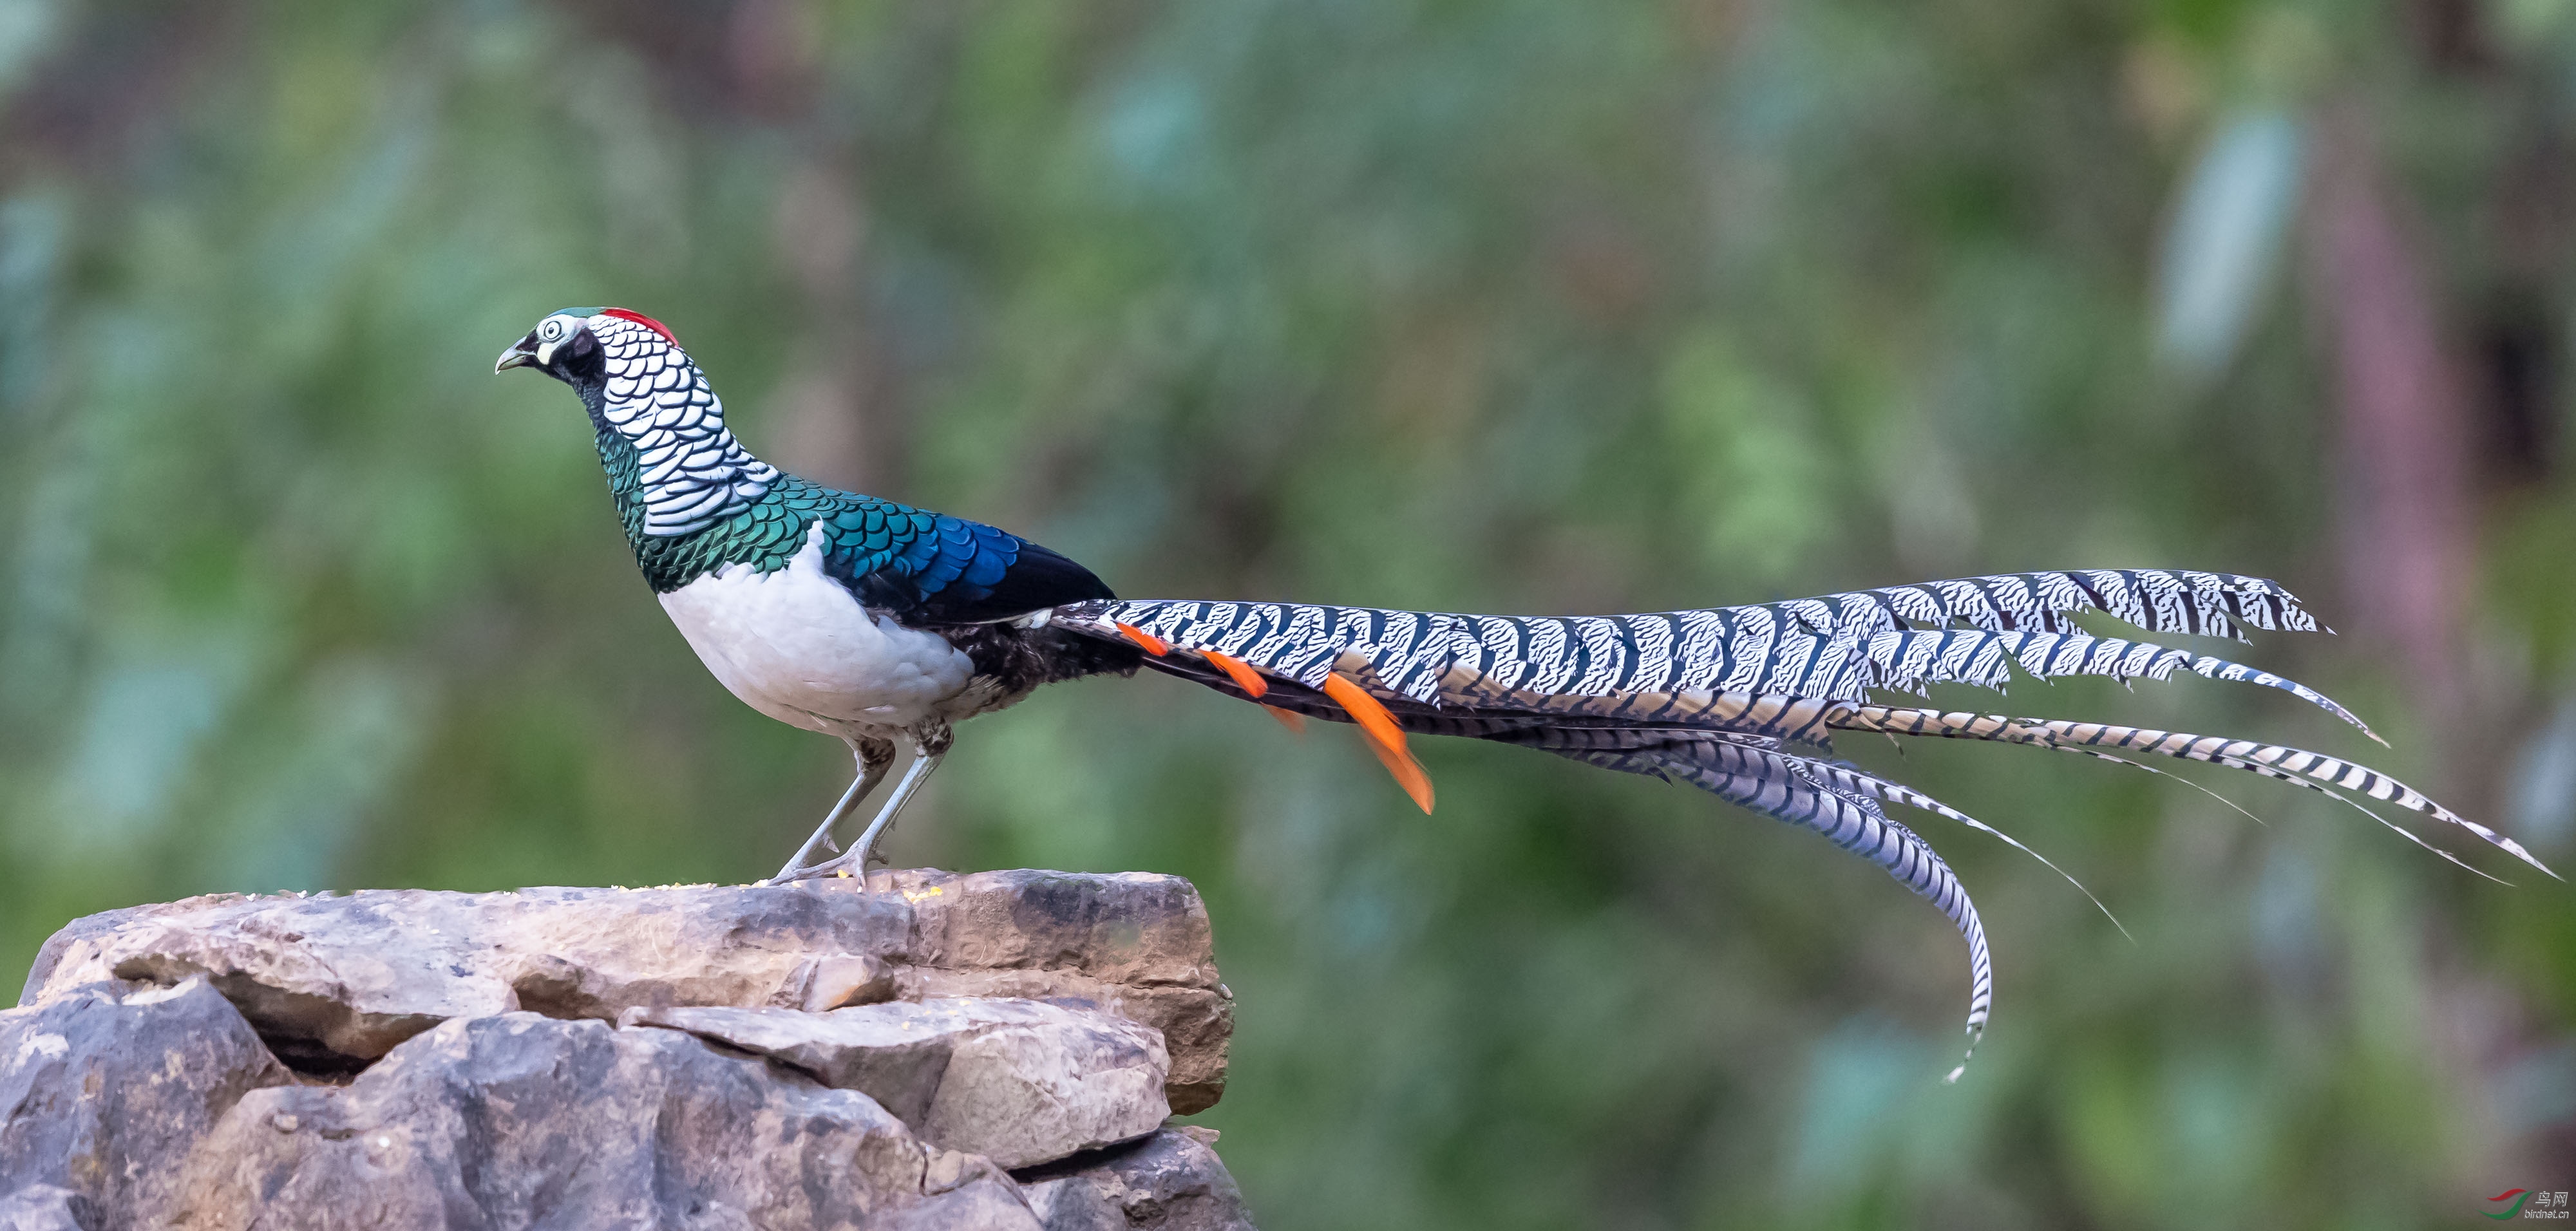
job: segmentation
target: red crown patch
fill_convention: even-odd
[[[602,309],[601,314],[633,322],[648,327],[661,336],[668,343],[677,346],[676,339],[669,328],[657,320],[641,313],[625,309],[612,307]]]

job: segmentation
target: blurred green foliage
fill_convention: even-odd
[[[2358,638],[2265,641],[2251,653],[2357,705],[2397,746],[2383,752],[2289,700],[2205,682],[2017,689],[2012,709],[2280,737],[2376,762],[2576,864],[2576,486],[2562,442],[2576,171],[2576,5],[2564,0],[2093,0],[1120,3],[767,0],[338,5],[16,0],[0,23],[0,972],[72,915],[203,891],[742,880],[770,870],[843,784],[844,752],[740,707],[700,669],[631,571],[574,401],[548,381],[489,378],[492,355],[556,306],[608,302],[659,315],[710,372],[748,443],[787,468],[1012,527],[1080,558],[1129,596],[1273,597],[1498,612],[1656,610],[2032,566],[2188,565],[2280,576]],[[1422,746],[1442,806],[1418,816],[1344,730],[1292,741],[1247,707],[1154,678],[1066,685],[976,725],[891,843],[899,863],[1174,871],[1206,892],[1241,1019],[1222,1147],[1266,1227],[2399,1227],[2455,1224],[2501,1188],[2576,1188],[2576,908],[2562,885],[2482,883],[2307,792],[2201,773],[2265,827],[2174,781],[2013,748],[1914,747],[1907,779],[2032,841],[2121,912],[2133,945],[2047,871],[1973,835],[1931,828],[1982,903],[2000,967],[1998,1014],[1978,1061],[1950,1088],[1965,961],[1949,926],[1860,860],[1692,793],[1488,746]],[[2369,619],[2374,547],[2347,534],[2373,459],[2341,442],[2333,322],[2352,309],[2312,224],[2336,136],[2375,156],[2460,392],[2470,587],[2430,675]]]

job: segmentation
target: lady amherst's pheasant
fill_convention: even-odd
[[[1947,913],[1971,950],[1970,1048],[1991,1008],[1991,966],[1979,916],[1953,872],[1917,833],[1885,812],[1895,802],[1990,833],[1995,831],[1922,793],[1827,758],[1831,731],[1998,741],[2098,755],[2161,755],[2237,768],[2334,794],[2346,790],[2457,825],[2547,872],[2522,846],[2377,772],[2330,756],[2251,741],[2088,723],[1947,712],[1872,701],[1871,689],[1918,692],[1939,680],[2000,688],[2014,665],[2039,678],[2076,674],[2162,680],[2178,669],[2285,690],[2368,732],[2346,709],[2300,684],[2231,661],[2084,631],[2071,617],[2092,609],[2152,632],[2239,637],[2244,628],[2314,630],[2317,622],[2277,583],[2244,575],[2166,570],[2087,570],[1978,577],[1743,606],[1633,616],[1499,617],[1300,604],[1117,599],[1096,576],[1064,556],[988,525],[815,485],[760,462],[733,437],[704,375],[659,321],[621,308],[571,308],[551,314],[500,356],[495,371],[532,366],[572,386],[587,408],[612,496],[642,573],[693,650],[734,695],[771,718],[843,738],[857,757],[857,778],[772,883],[865,870],[874,845],[951,745],[953,723],[1012,705],[1041,684],[1146,666],[1279,713],[1355,723],[1400,785],[1428,812],[1433,788],[1405,747],[1409,733],[1459,736],[1527,746],[1591,764],[1695,785],[1741,806],[1815,831],[1872,861]],[[854,846],[834,859],[806,862],[891,767],[899,741],[917,755]]]

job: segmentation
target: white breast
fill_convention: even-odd
[[[659,597],[668,615],[704,663],[734,695],[766,715],[800,727],[837,735],[905,727],[948,709],[944,704],[968,690],[972,662],[942,637],[869,615],[848,590],[823,572],[822,530],[819,523],[787,567],[764,575],[748,564],[734,564]]]

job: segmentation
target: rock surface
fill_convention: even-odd
[[[666,1027],[778,1061],[829,1087],[864,1092],[930,1144],[987,1156],[1006,1168],[1030,1167],[1154,1132],[1169,1114],[1162,1090],[1168,1063],[1159,1032],[1103,1013],[1022,999],[943,999],[918,1003],[873,1004],[818,1013],[781,1009],[686,1008],[629,1010],[619,1024]]]
[[[1185,1128],[1163,1131],[1134,1145],[1018,1173],[1032,1208],[1047,1231],[1114,1231],[1150,1227],[1254,1231],[1238,1189],[1212,1149],[1213,1133]]]
[[[248,1093],[290,1083],[293,1076],[267,1051],[241,1015],[201,979],[168,990],[107,982],[74,988],[38,1007],[0,1014],[0,1166],[0,1195],[47,1184],[80,1194],[105,1210],[160,1209],[173,1195],[173,1165]]]
[[[931,1149],[867,1096],[780,1077],[765,1066],[722,1055],[686,1034],[516,1013],[448,1021],[406,1044],[344,1088],[298,1086],[263,1090],[245,1098],[186,1159],[173,1223],[194,1228],[429,1227],[454,1224],[450,1211],[474,1209],[482,1226],[1035,1227],[1039,1224],[1007,1175],[987,1159]]]
[[[904,872],[784,888],[542,889],[507,895],[376,891],[344,897],[206,897],[75,920],[44,947],[17,1009],[0,1013],[0,1231],[155,1226],[198,1228],[392,1227],[955,1228],[1230,1228],[1251,1226],[1205,1130],[1164,1128],[1168,1112],[1203,1110],[1222,1092],[1231,1013],[1196,890],[1176,877]]]
[[[1207,915],[1194,887],[1176,876],[1008,871],[959,876],[929,871],[875,872],[866,881],[826,880],[774,888],[707,886],[631,890],[546,888],[488,895],[402,890],[327,897],[214,895],[93,915],[64,928],[41,951],[19,1003],[40,1004],[66,989],[114,979],[170,984],[201,974],[236,1005],[283,1060],[307,1071],[355,1071],[443,1020],[521,1010],[613,1021],[626,1008],[782,1006],[817,1011],[876,1000],[1000,996],[1084,1002],[1161,1031],[1171,1054],[1169,1104],[1181,1115],[1211,1107],[1222,1094],[1232,998],[1218,981]]]
[[[90,1226],[98,1225],[93,1206],[77,1194],[54,1185],[34,1184],[0,1198],[0,1231],[84,1231],[83,1218],[87,1218]]]

